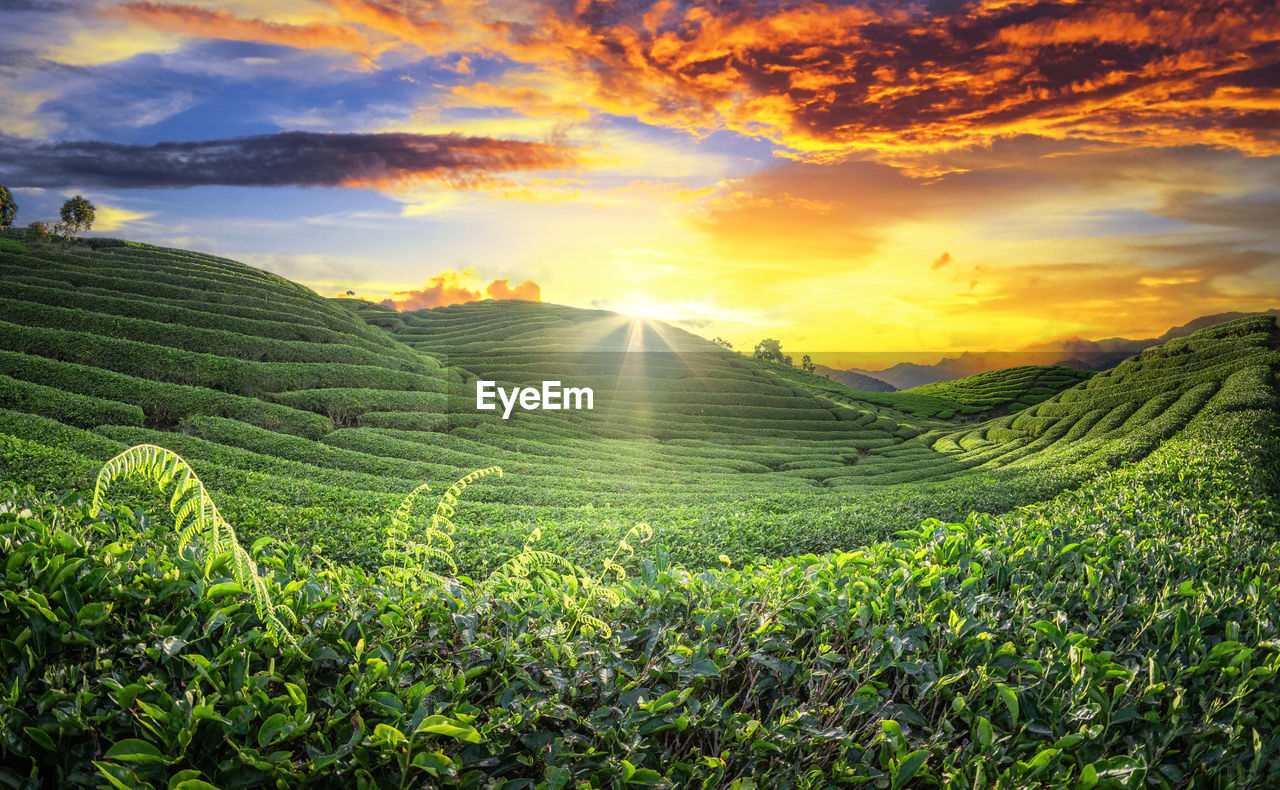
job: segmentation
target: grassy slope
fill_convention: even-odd
[[[27,445],[0,454],[0,476],[49,486],[86,485],[100,462],[129,444],[157,442],[187,456],[245,536],[282,535],[324,546],[332,557],[374,563],[388,513],[402,494],[427,479],[439,489],[470,469],[500,464],[508,476],[471,490],[459,520],[474,525],[459,551],[464,567],[479,571],[517,550],[530,530],[539,526],[548,546],[591,558],[635,521],[650,520],[680,561],[714,565],[717,556],[778,555],[854,546],[933,516],[955,519],[972,510],[1000,512],[1078,484],[1105,466],[1140,457],[1189,419],[1233,374],[1260,365],[1257,357],[1209,349],[1195,359],[1137,362],[1020,413],[965,427],[840,394],[838,385],[727,353],[692,335],[658,324],[645,326],[606,312],[527,303],[476,303],[405,315],[348,300],[327,300],[280,278],[209,255],[128,246],[92,252],[0,254],[0,272],[8,283],[0,332],[0,434],[37,442],[51,452],[33,453]],[[535,382],[549,376],[596,387],[599,408],[592,413],[519,413],[507,423],[472,409],[476,374],[508,382]],[[1044,376],[997,382],[996,395],[1028,397]],[[946,403],[989,394],[981,381]]]
[[[123,787],[158,787],[195,776],[223,787],[306,782],[313,786],[623,787],[804,787],[1266,787],[1280,783],[1280,554],[1275,538],[1278,456],[1275,331],[1271,322],[1243,320],[1164,347],[1041,405],[1021,432],[1070,422],[1057,451],[1097,459],[1115,449],[1102,432],[1073,446],[1072,404],[1085,404],[1087,428],[1139,419],[1126,436],[1135,459],[1047,502],[1000,517],[978,516],[950,525],[933,521],[858,551],[782,559],[751,567],[688,573],[661,550],[643,549],[617,609],[603,612],[615,634],[555,634],[553,626],[573,619],[557,588],[534,588],[496,599],[468,584],[404,592],[356,569],[326,566],[286,543],[261,553],[282,602],[298,615],[302,650],[281,652],[260,637],[251,605],[207,594],[203,558],[180,558],[167,531],[152,531],[123,506],[96,520],[75,505],[15,492],[0,518],[7,553],[0,626],[6,695],[0,705],[6,780],[17,787],[27,775],[58,784],[101,782],[105,773]],[[1171,396],[1141,391],[1167,381]],[[1148,449],[1146,425],[1163,439]]]
[[[879,406],[925,420],[956,420],[973,421],[1015,411],[1041,402],[1091,377],[1094,373],[1057,366],[1021,366],[978,374],[964,378],[892,392],[849,391],[836,383],[796,370],[779,372],[789,379],[834,400],[863,408]]]

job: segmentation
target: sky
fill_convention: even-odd
[[[347,292],[411,309],[481,298],[522,298],[650,316],[748,348],[763,336],[780,338],[786,351],[1006,351],[1073,338],[1150,337],[1203,314],[1280,308],[1280,12],[1273,1],[1017,0],[822,3],[809,0],[210,0],[0,0],[0,178],[21,204],[16,224],[53,219],[66,196],[83,193],[99,208],[95,233],[216,253],[284,275],[329,296]]]

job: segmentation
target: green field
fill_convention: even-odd
[[[862,393],[793,368],[755,361],[663,323],[543,303],[485,301],[405,314],[355,299],[327,299],[284,279],[216,256],[138,245],[66,250],[0,247],[0,467],[0,528],[4,549],[0,784],[241,788],[260,785],[529,787],[1268,787],[1280,782],[1280,560],[1276,546],[1278,329],[1269,315],[1211,326],[1095,374],[1054,367],[1019,367],[892,393]],[[160,445],[185,459],[221,515],[200,509],[184,548],[169,505],[186,501],[129,479],[108,490],[101,513],[90,508],[95,479],[107,459],[140,444]],[[549,378],[595,389],[595,410],[498,414],[474,410],[476,379],[530,385]],[[463,474],[497,465],[502,471],[472,482],[438,521],[393,513],[424,482],[423,513]],[[239,545],[209,537],[222,518],[238,532]]]

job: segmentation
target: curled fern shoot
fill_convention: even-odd
[[[432,528],[450,535],[457,529],[450,519],[455,513],[454,506],[458,503],[458,499],[466,488],[472,483],[484,477],[495,474],[500,478],[503,474],[502,467],[492,466],[487,468],[476,470],[456,481],[439,499],[432,517]]]
[[[431,560],[437,560],[447,566],[450,573],[457,575],[457,565],[451,554],[455,546],[452,536],[456,531],[456,526],[450,518],[461,494],[472,482],[492,474],[502,477],[502,468],[494,466],[474,471],[456,481],[439,499],[428,525],[419,529],[415,525],[413,512],[420,495],[431,490],[429,484],[425,483],[417,487],[406,496],[392,514],[382,555],[387,564],[383,569],[403,590],[414,579],[426,578],[436,583],[444,583],[444,577],[428,569]]]
[[[556,623],[558,632],[567,635],[582,627],[589,627],[607,639],[613,634],[608,624],[592,613],[599,604],[613,609],[621,605],[623,599],[605,582],[611,575],[619,581],[626,579],[626,573],[618,558],[620,554],[634,555],[634,549],[630,541],[643,542],[652,538],[653,530],[644,523],[633,526],[621,539],[612,556],[605,559],[602,571],[595,575],[568,559],[554,552],[536,550],[531,546],[541,535],[540,529],[535,529],[520,552],[495,569],[483,586],[493,592],[504,587],[514,593],[525,594],[533,589],[532,577],[542,575],[555,581],[557,596],[562,604],[573,616],[566,626],[563,622]]]
[[[270,638],[278,644],[282,642],[299,647],[284,620],[297,624],[297,618],[287,606],[274,604],[270,591],[251,556],[240,544],[233,528],[225,521],[202,483],[187,462],[174,452],[154,445],[146,444],[131,447],[106,462],[97,476],[90,513],[93,518],[97,516],[113,484],[118,480],[142,478],[162,493],[171,490],[169,506],[175,520],[179,551],[199,539],[211,556],[229,552],[234,579],[250,596]]]

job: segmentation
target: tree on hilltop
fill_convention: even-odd
[[[58,232],[69,242],[75,240],[79,233],[87,231],[91,228],[96,216],[96,210],[93,204],[81,195],[78,194],[64,202],[60,212],[61,220],[57,227]]]
[[[807,372],[814,373],[816,369],[816,365],[808,354],[802,356],[801,368]]]
[[[0,185],[0,227],[11,227],[18,210],[18,204],[7,187]]]
[[[719,336],[717,336],[712,338],[712,342],[728,350],[733,350],[733,344],[729,341]]]
[[[780,363],[784,363],[785,357],[782,351],[780,341],[773,338],[765,338],[754,347],[753,355],[755,359]]]

